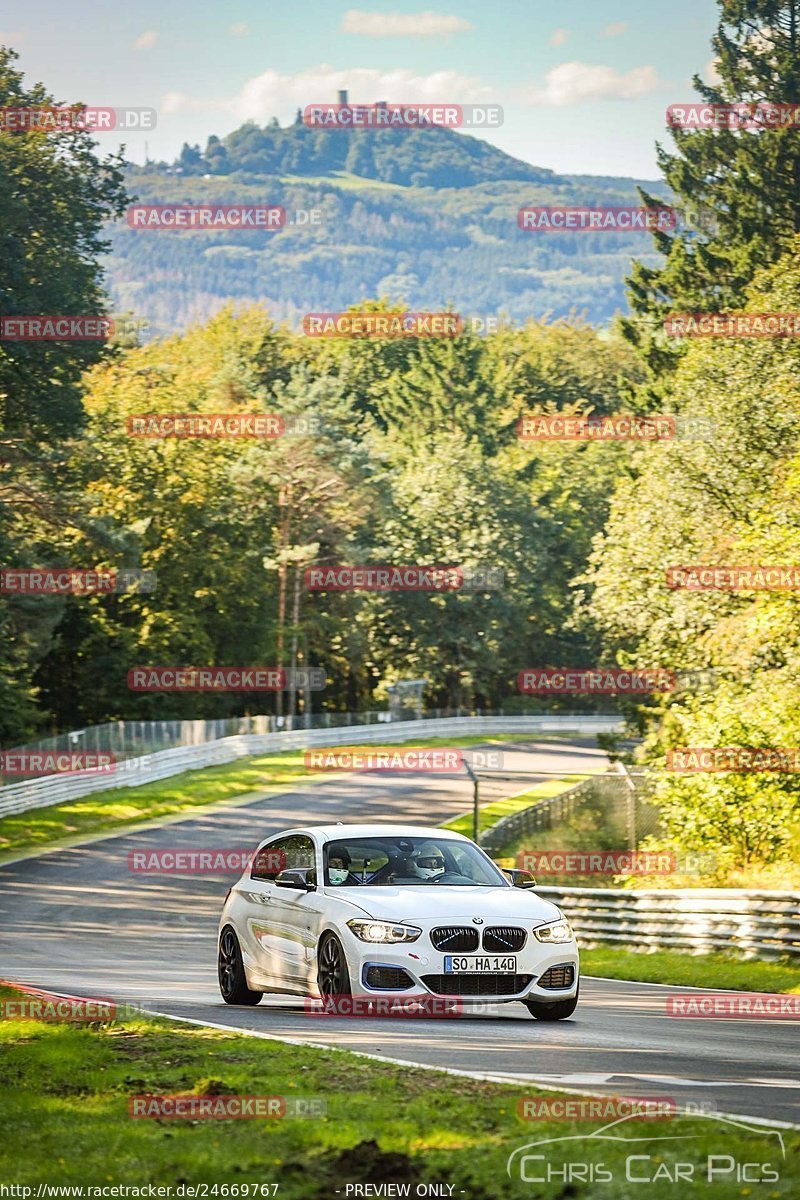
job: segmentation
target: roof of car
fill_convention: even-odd
[[[325,840],[333,840],[345,837],[399,836],[404,837],[447,838],[466,841],[471,840],[453,831],[432,827],[395,824],[346,824],[345,823],[310,826],[285,832],[300,833],[314,833],[322,835]]]

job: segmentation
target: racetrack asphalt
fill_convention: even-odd
[[[678,1104],[800,1125],[800,1020],[673,1018],[666,1014],[666,995],[688,989],[584,978],[575,1017],[552,1025],[534,1021],[521,1004],[499,1005],[456,1019],[391,1019],[315,1016],[305,1012],[303,1000],[267,996],[256,1009],[224,1006],[216,985],[216,929],[226,888],[235,876],[149,875],[130,872],[127,857],[136,849],[254,848],[260,839],[286,828],[337,821],[436,824],[471,807],[471,784],[463,777],[362,773],[323,779],[234,807],[218,806],[159,827],[136,830],[0,865],[0,976],[5,979],[71,995],[106,997],[186,1020],[358,1051],[388,1059],[579,1091],[672,1097]],[[522,777],[482,781],[482,800],[514,794],[559,771],[566,775],[602,769],[606,760],[591,738],[575,737],[567,741],[528,740],[505,745],[503,773]]]

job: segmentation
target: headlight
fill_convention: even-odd
[[[572,929],[568,921],[561,919],[551,924],[537,928],[533,930],[535,937],[540,941],[546,943],[565,943],[573,940],[574,934]]]
[[[379,921],[374,921],[362,919],[353,919],[346,924],[360,940],[371,943],[379,943],[386,944],[391,943],[412,942],[418,939],[422,933],[421,929],[412,926]]]

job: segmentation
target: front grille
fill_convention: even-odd
[[[563,989],[572,986],[575,976],[574,964],[570,963],[556,965],[548,969],[538,980],[538,986],[545,989]]]
[[[497,926],[486,927],[483,936],[483,950],[504,954],[520,951],[525,944],[527,937],[527,931],[519,927]]]
[[[463,997],[480,996],[515,995],[525,990],[531,982],[532,975],[492,974],[454,974],[425,975],[421,977],[423,983],[435,994]]]
[[[435,927],[430,934],[431,942],[437,950],[449,953],[456,953],[477,950],[479,943],[479,935],[477,930],[471,927],[453,926]]]
[[[413,981],[406,971],[399,967],[372,965],[367,967],[364,973],[364,981],[365,985],[374,989],[395,990],[405,990],[413,986]]]

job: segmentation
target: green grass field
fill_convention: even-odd
[[[775,993],[800,993],[800,963],[783,960],[772,962],[738,959],[719,953],[692,955],[675,951],[635,952],[605,946],[581,950],[581,970],[583,974],[634,981],[709,988],[723,990],[728,989]]]
[[[319,176],[301,176],[290,174],[281,176],[281,182],[297,184],[308,186],[319,185],[333,186],[345,190],[373,190],[406,192],[412,190],[405,186],[360,176],[344,171],[333,171],[329,175]]]
[[[790,1200],[800,1194],[800,1133],[785,1133],[785,1161],[775,1136],[762,1129],[748,1134],[717,1121],[694,1117],[628,1122],[625,1137],[683,1139],[630,1144],[586,1141],[610,1119],[579,1120],[523,1119],[518,1110],[523,1097],[547,1098],[544,1092],[371,1061],[346,1052],[301,1047],[137,1016],[93,1026],[12,1019],[0,1020],[0,1179],[6,1186],[81,1185],[205,1184],[231,1189],[217,1195],[243,1196],[243,1185],[277,1185],[277,1191],[249,1192],[251,1196],[276,1194],[282,1200],[345,1200],[347,1185],[401,1184],[444,1184],[442,1195],[478,1200],[517,1198],[620,1200],[642,1196],[662,1200],[712,1195],[720,1200],[751,1194],[731,1180],[704,1181],[708,1155],[736,1152],[749,1162],[768,1163],[781,1174],[779,1182],[760,1187],[753,1195]],[[251,1119],[137,1118],[128,1114],[133,1096],[176,1095],[285,1097],[290,1113],[298,1100],[324,1115]],[[602,1162],[615,1181],[587,1187],[558,1180],[535,1187],[505,1174],[508,1154],[530,1141],[584,1135],[569,1155],[591,1165]],[[625,1182],[625,1158],[630,1154],[649,1156],[636,1164],[639,1175],[667,1171],[676,1161],[691,1164],[698,1183],[676,1185],[663,1178],[645,1189]],[[308,1016],[308,1020],[331,1021],[330,1040],[335,1043],[338,1018]],[[563,1150],[544,1148],[563,1171]],[[380,1044],[379,1018],[368,1046]],[[0,989],[0,1000],[21,999],[7,989]],[[268,1011],[257,1011],[269,1029]],[[564,1095],[548,1097],[563,1105]]]

